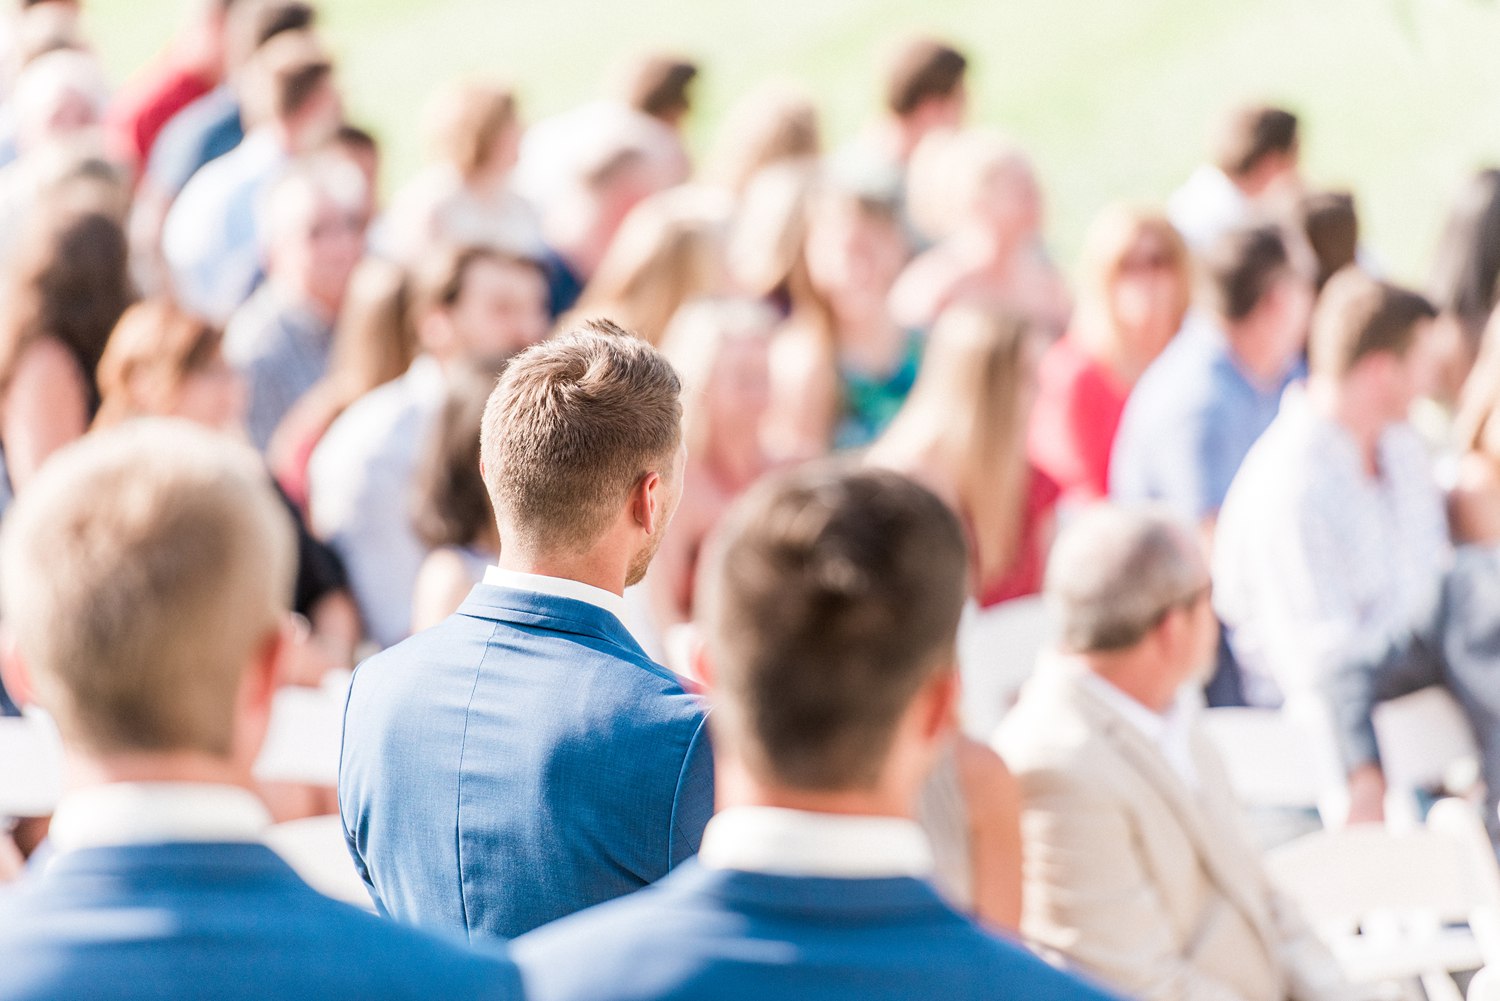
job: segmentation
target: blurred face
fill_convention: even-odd
[[[1180,325],[1179,308],[1185,297],[1172,249],[1158,234],[1148,231],[1140,236],[1121,261],[1110,291],[1111,313],[1128,348],[1144,363],[1154,359],[1165,347]]]
[[[470,267],[459,298],[446,313],[461,353],[488,370],[497,370],[511,355],[544,339],[548,327],[547,288],[541,274],[536,269],[490,260],[479,260]]]
[[[219,353],[210,362],[198,370],[187,374],[179,386],[174,400],[166,416],[180,417],[212,429],[226,432],[239,430],[242,426],[247,404],[247,391],[243,380]]]
[[[1288,365],[1305,349],[1308,327],[1316,296],[1312,283],[1296,274],[1287,273],[1268,292],[1262,308],[1269,308],[1276,348]]]
[[[715,429],[740,428],[749,433],[757,433],[768,407],[770,398],[769,343],[767,339],[754,337],[741,337],[729,340],[721,350],[706,393],[706,405],[709,409],[710,427]]]
[[[1041,193],[1031,169],[1022,162],[1012,162],[995,168],[989,175],[980,198],[980,209],[996,231],[1017,234],[1033,234],[1040,230],[1042,218]]]
[[[498,132],[485,156],[480,171],[482,181],[488,183],[498,183],[508,177],[518,162],[522,133],[521,128],[517,123]]]
[[[1441,382],[1444,360],[1441,343],[1433,321],[1424,319],[1417,325],[1411,345],[1403,358],[1391,358],[1385,375],[1386,383],[1383,413],[1387,420],[1393,423],[1405,420],[1412,405],[1417,398],[1433,395]]]
[[[809,221],[806,252],[811,281],[824,294],[858,291],[884,296],[889,290],[904,263],[905,250],[900,233],[892,222],[875,216],[846,199],[825,199],[813,207]]]
[[[271,266],[274,272],[288,278],[303,288],[317,301],[332,304],[341,303],[353,271],[364,255],[366,218],[363,212],[342,207],[327,199],[319,199],[311,217],[275,250]]]

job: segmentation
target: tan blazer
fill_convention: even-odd
[[[1023,802],[1023,935],[1045,955],[1146,1001],[1312,1001],[1345,996],[1347,989],[1332,957],[1266,880],[1257,852],[1243,832],[1222,764],[1198,728],[1190,742],[1198,788],[1189,787],[1148,737],[1081,681],[1083,666],[1059,659],[1045,662],[999,730],[994,744],[1021,783]]]

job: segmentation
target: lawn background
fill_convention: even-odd
[[[743,91],[770,77],[796,81],[819,100],[833,144],[851,135],[873,109],[875,68],[890,40],[912,30],[931,30],[956,39],[973,57],[974,120],[1002,127],[1021,141],[1038,162],[1047,196],[1049,241],[1069,266],[1091,215],[1112,198],[1161,201],[1200,158],[1215,114],[1232,101],[1255,96],[1286,102],[1304,115],[1306,173],[1317,183],[1356,191],[1368,247],[1398,278],[1423,281],[1445,207],[1465,172],[1500,161],[1500,3],[1488,0],[872,0],[320,0],[326,34],[338,57],[352,119],[375,130],[385,144],[388,191],[420,164],[418,121],[432,87],[458,74],[493,74],[516,82],[532,119],[591,98],[607,68],[629,53],[657,45],[691,54],[704,64],[691,134],[696,151],[706,150],[721,112]],[[113,79],[121,80],[162,46],[184,8],[184,0],[85,0],[89,29]]]

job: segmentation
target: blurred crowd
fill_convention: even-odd
[[[457,80],[434,93],[422,123],[426,164],[412,177],[384,178],[381,138],[345,118],[340,77],[312,5],[294,0],[202,0],[158,58],[111,92],[74,1],[42,0],[7,15],[0,115],[0,517],[70,442],[149,417],[178,417],[254,447],[295,537],[295,643],[286,682],[309,686],[450,617],[500,557],[503,544],[481,465],[479,430],[498,375],[524,350],[602,318],[659,349],[681,378],[686,456],[679,507],[642,581],[624,594],[629,627],[647,651],[696,686],[700,560],[736,499],[767,477],[827,456],[921,483],[955,515],[966,541],[970,614],[1048,591],[1060,614],[1063,646],[1150,715],[1142,727],[1191,790],[1205,789],[1174,708],[1183,685],[1213,706],[1308,707],[1350,820],[1381,820],[1385,789],[1371,718],[1378,703],[1434,683],[1450,688],[1476,731],[1489,828],[1500,833],[1500,603],[1500,327],[1490,321],[1500,287],[1500,170],[1481,171],[1461,184],[1423,290],[1388,282],[1349,192],[1322,188],[1299,161],[1303,121],[1269,104],[1226,109],[1197,168],[1162,207],[1126,200],[1099,208],[1075,262],[1058,263],[1046,246],[1045,185],[1021,144],[970,114],[965,51],[935,38],[905,40],[880,69],[873,114],[852,141],[831,144],[813,96],[779,83],[745,95],[717,126],[701,159],[684,139],[700,65],[662,52],[628,62],[588,105],[531,121],[522,94],[495,79]],[[1114,902],[1081,857],[1109,854],[1073,831],[1100,807],[1058,773],[1099,770],[1071,734],[1099,727],[1067,694],[1028,689],[994,742],[959,740],[924,795],[924,811],[965,815],[950,898],[1123,989],[1153,997],[1273,995],[1193,992],[1195,971],[1144,969],[1141,952],[1179,947],[1090,937],[1180,905],[1179,931],[1205,919],[1185,898],[1097,919]],[[321,812],[315,801],[287,797],[278,816]],[[41,835],[21,826],[15,840],[28,853]],[[1187,965],[1217,962],[1199,942]]]

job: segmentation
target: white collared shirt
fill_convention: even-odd
[[[623,624],[627,621],[627,611],[625,599],[620,595],[576,580],[529,573],[491,566],[486,569],[484,579],[486,584],[580,601],[594,606],[611,614]]]
[[[1081,672],[1082,682],[1114,711],[1140,732],[1160,750],[1169,765],[1190,789],[1197,789],[1197,775],[1191,751],[1192,722],[1196,707],[1193,695],[1186,689],[1182,690],[1173,704],[1165,713],[1157,713],[1120,690],[1093,672],[1085,669]]]
[[[927,836],[915,821],[896,817],[840,815],[758,806],[729,808],[715,815],[707,825],[697,858],[709,868],[787,876],[855,879],[901,877],[930,878],[936,866]]]
[[[111,783],[82,789],[65,795],[57,807],[50,826],[49,839],[58,854],[89,848],[129,845],[189,842],[259,842],[272,819],[260,800],[244,788],[221,784],[181,782],[141,782],[137,783]]]

